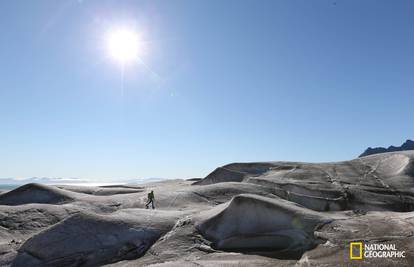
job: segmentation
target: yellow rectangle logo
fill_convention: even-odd
[[[362,242],[351,242],[350,245],[350,259],[353,260],[361,260],[363,258],[362,247]],[[359,251],[359,254],[357,255],[354,254],[354,248],[355,246],[355,250]]]

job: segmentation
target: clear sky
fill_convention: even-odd
[[[218,166],[233,162],[286,160],[319,162],[352,159],[369,146],[399,145],[413,134],[414,100],[414,1],[386,1],[354,0],[310,1],[306,0],[242,1],[154,1],[77,1],[34,1],[0,1],[0,177],[77,177],[87,179],[113,179],[143,177],[182,178],[204,176]],[[139,35],[143,44],[139,62],[126,66],[123,75],[119,64],[109,58],[105,36],[112,27],[132,27]]]

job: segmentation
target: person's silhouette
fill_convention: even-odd
[[[149,194],[148,192],[148,197],[146,205],[146,209],[148,209],[150,204],[152,205],[152,209],[155,209],[154,204],[154,193],[152,190]]]

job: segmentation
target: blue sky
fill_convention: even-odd
[[[412,136],[414,63],[414,3],[410,1],[371,1],[367,0],[305,1],[288,0],[284,1],[77,1],[20,1],[0,1],[0,177],[76,177],[93,180],[144,177],[183,178],[205,176],[216,167],[231,162],[283,160],[319,162],[352,159],[369,146],[398,145]],[[104,36],[110,28],[120,25],[132,27],[145,39],[145,51],[141,58],[145,65],[135,64],[126,67],[123,80],[119,65],[108,58]]]

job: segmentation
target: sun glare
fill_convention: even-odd
[[[140,50],[140,46],[139,37],[137,33],[132,30],[126,29],[118,29],[110,31],[107,37],[107,43],[109,55],[115,60],[122,64],[130,63],[138,59],[139,54]]]

